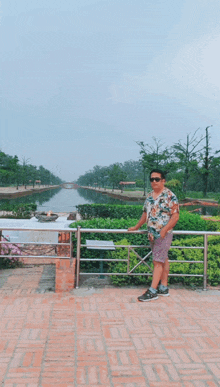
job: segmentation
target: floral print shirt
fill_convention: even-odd
[[[153,191],[148,194],[145,201],[143,210],[147,213],[147,219],[148,233],[149,239],[152,237],[157,240],[160,236],[160,231],[169,221],[172,215],[179,212],[179,206],[177,198],[174,193],[165,187],[161,194],[154,200],[153,195]],[[169,233],[173,231],[170,229]]]

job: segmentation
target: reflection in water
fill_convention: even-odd
[[[46,202],[50,201],[53,196],[60,192],[61,188],[56,188],[58,189],[47,190],[49,191],[40,192],[25,196],[16,198],[14,199],[2,199],[1,202],[2,204],[6,203],[13,204],[24,204],[33,203],[39,205],[41,205]]]
[[[102,204],[127,204],[131,205],[136,204],[141,205],[145,200],[136,202],[130,201],[124,201],[119,199],[115,199],[105,194],[85,189],[67,189],[57,188],[59,189],[54,189],[14,199],[5,199],[1,200],[1,204],[8,203],[12,204],[29,203],[35,203],[37,206],[37,211],[41,211],[66,212],[72,212],[76,210],[76,206],[80,204],[87,204],[91,203]],[[206,215],[217,215],[219,208],[196,206],[189,206],[185,211],[192,211],[200,207],[200,211],[198,213],[203,213],[203,215],[206,210]]]
[[[50,210],[54,212],[71,212],[76,210],[76,206],[79,204],[85,204],[90,203],[89,200],[80,197],[80,196],[76,189],[61,189],[59,193],[55,196],[51,198],[49,202],[43,203],[42,205],[38,206],[38,210],[42,211],[46,211]]]
[[[141,201],[133,202],[135,201],[127,201],[119,199],[115,199],[111,197],[106,194],[102,194],[102,193],[87,189],[80,188],[77,190],[80,196],[87,200],[88,200],[89,203],[104,204],[117,204],[142,205],[140,204],[144,203],[144,199]]]
[[[96,203],[97,204],[127,204],[131,205],[136,204],[140,205],[144,202],[125,201],[117,199],[112,198],[105,194],[85,189],[63,189],[60,188],[46,191],[14,199],[7,199],[1,200],[1,204],[8,203],[12,204],[29,203],[36,203],[38,211],[68,212],[76,211],[76,206],[80,204]],[[206,211],[206,215],[216,215],[219,210],[219,208],[196,206],[189,206],[185,211],[192,211],[199,207],[201,210],[197,213],[204,213],[204,209]]]

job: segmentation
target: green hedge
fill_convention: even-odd
[[[75,206],[83,219],[101,218],[122,219],[133,218],[138,219],[136,218],[142,217],[141,216],[143,209],[143,205],[121,205],[101,204],[85,204],[81,205]]]
[[[208,283],[213,286],[219,285],[220,281],[220,237],[216,236],[208,236],[208,267],[207,271],[208,277]],[[186,249],[171,249],[169,253],[169,260],[203,261],[204,255],[204,250]],[[170,273],[178,273],[199,274],[203,274],[204,268],[203,263],[191,264],[193,263],[170,263]],[[204,241],[203,237],[198,236],[198,237],[189,238],[183,240],[173,241],[173,246],[204,246]],[[196,277],[192,278],[188,277],[181,277],[185,279],[182,281],[186,284],[202,285],[203,281],[203,278]],[[179,282],[178,277],[171,277],[170,282],[171,283]]]
[[[81,243],[85,245],[86,239],[95,240],[111,240],[116,244],[145,245],[149,245],[147,236],[146,234],[124,233],[120,234],[108,233],[82,233]],[[82,228],[101,229],[125,229],[136,224],[139,219],[134,219],[130,218],[124,219],[97,218],[95,219],[80,221],[72,223],[70,227],[74,228],[80,225]],[[217,285],[220,277],[220,237],[213,237],[209,236],[209,265],[208,267],[209,281],[210,285]],[[180,219],[175,228],[177,230],[200,231],[205,231],[209,230],[209,223],[216,225],[215,223],[207,222],[198,215],[188,213],[184,211],[180,213]],[[171,249],[169,253],[169,258],[175,260],[203,260],[203,250],[188,250]],[[198,274],[203,273],[203,264],[171,263],[170,273],[179,273]],[[116,285],[130,285],[145,284],[149,283],[151,279],[146,276],[112,276],[112,282]],[[195,245],[202,246],[203,242],[203,237],[191,236],[186,235],[184,238],[180,236],[175,236],[173,245],[184,246],[191,246]],[[181,281],[187,284],[191,284],[202,285],[203,278],[181,277],[170,277],[170,283],[180,282]],[[113,272],[127,271],[126,267],[126,263],[104,263],[104,271]],[[99,263],[89,262],[86,263],[82,262],[80,267],[87,272],[99,272]],[[80,254],[85,258],[96,258],[100,257],[100,251],[96,250],[89,250],[83,247]],[[117,249],[116,252],[106,252],[107,256],[117,257],[121,259],[127,255],[127,248],[121,250]],[[150,248],[138,248],[137,251],[142,257],[147,254]],[[139,261],[136,257],[131,257],[135,264]],[[73,235],[73,243],[76,247],[76,238]],[[144,265],[140,265],[141,270],[145,269]],[[146,224],[141,229],[146,231]],[[152,258],[150,258],[148,263],[152,264]],[[73,253],[76,254],[76,248]]]
[[[18,204],[4,203],[1,207],[0,205],[0,210],[5,211],[9,211],[13,213],[11,215],[7,214],[6,216],[2,216],[2,218],[6,218],[25,219],[30,219],[33,215],[37,208],[37,205],[33,203],[29,203],[23,204],[22,203]]]
[[[203,263],[188,263],[187,261],[203,261],[203,250],[171,248],[169,252],[169,259],[172,260],[186,261],[185,263],[171,262],[170,265],[170,274],[184,274],[203,275],[204,269]],[[208,258],[208,267],[207,271],[208,277],[208,283],[213,286],[220,284],[220,237],[209,237]],[[111,278],[112,283],[116,286],[133,285],[150,285],[153,276],[116,276],[112,275]],[[203,277],[192,277],[172,276],[168,278],[170,284],[182,282],[187,285],[202,286],[203,284]],[[196,237],[177,241],[173,241],[172,246],[203,246],[203,237]],[[127,273],[127,262],[110,262],[108,265],[108,271],[114,273]],[[127,252],[127,248],[121,248],[110,254],[108,254],[109,258],[118,259],[126,259],[128,254]],[[130,269],[136,265],[140,261],[133,252],[130,255]],[[145,265],[141,264],[134,272],[139,273],[149,273],[149,269]],[[127,239],[123,239],[115,244],[124,245],[129,245]],[[147,261],[153,269],[152,258]]]

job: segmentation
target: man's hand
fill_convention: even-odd
[[[179,218],[179,213],[174,213],[171,217],[169,221],[166,226],[163,227],[160,232],[160,235],[162,239],[166,236],[167,232],[171,230],[176,224]]]
[[[163,227],[160,232],[160,235],[163,240],[165,236],[166,236],[167,232]]]
[[[138,223],[135,226],[128,228],[128,231],[137,231],[145,222],[146,224],[147,218],[146,212],[143,212],[142,216]]]
[[[128,228],[128,231],[137,231],[137,229],[134,225],[133,227]]]
[[[148,235],[148,238],[150,242],[154,242],[154,237],[150,232]]]

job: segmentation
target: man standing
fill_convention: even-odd
[[[154,268],[151,286],[144,294],[138,297],[138,301],[149,301],[157,299],[158,295],[165,296],[169,296],[168,281],[169,267],[168,256],[168,252],[171,245],[173,235],[172,230],[179,218],[179,208],[178,201],[174,193],[165,187],[165,175],[163,171],[159,169],[153,169],[150,173],[150,180],[153,191],[148,194],[144,206],[144,210],[141,218],[137,225],[128,229],[128,231],[136,231],[145,223],[147,223],[148,233],[148,237],[152,251]]]

